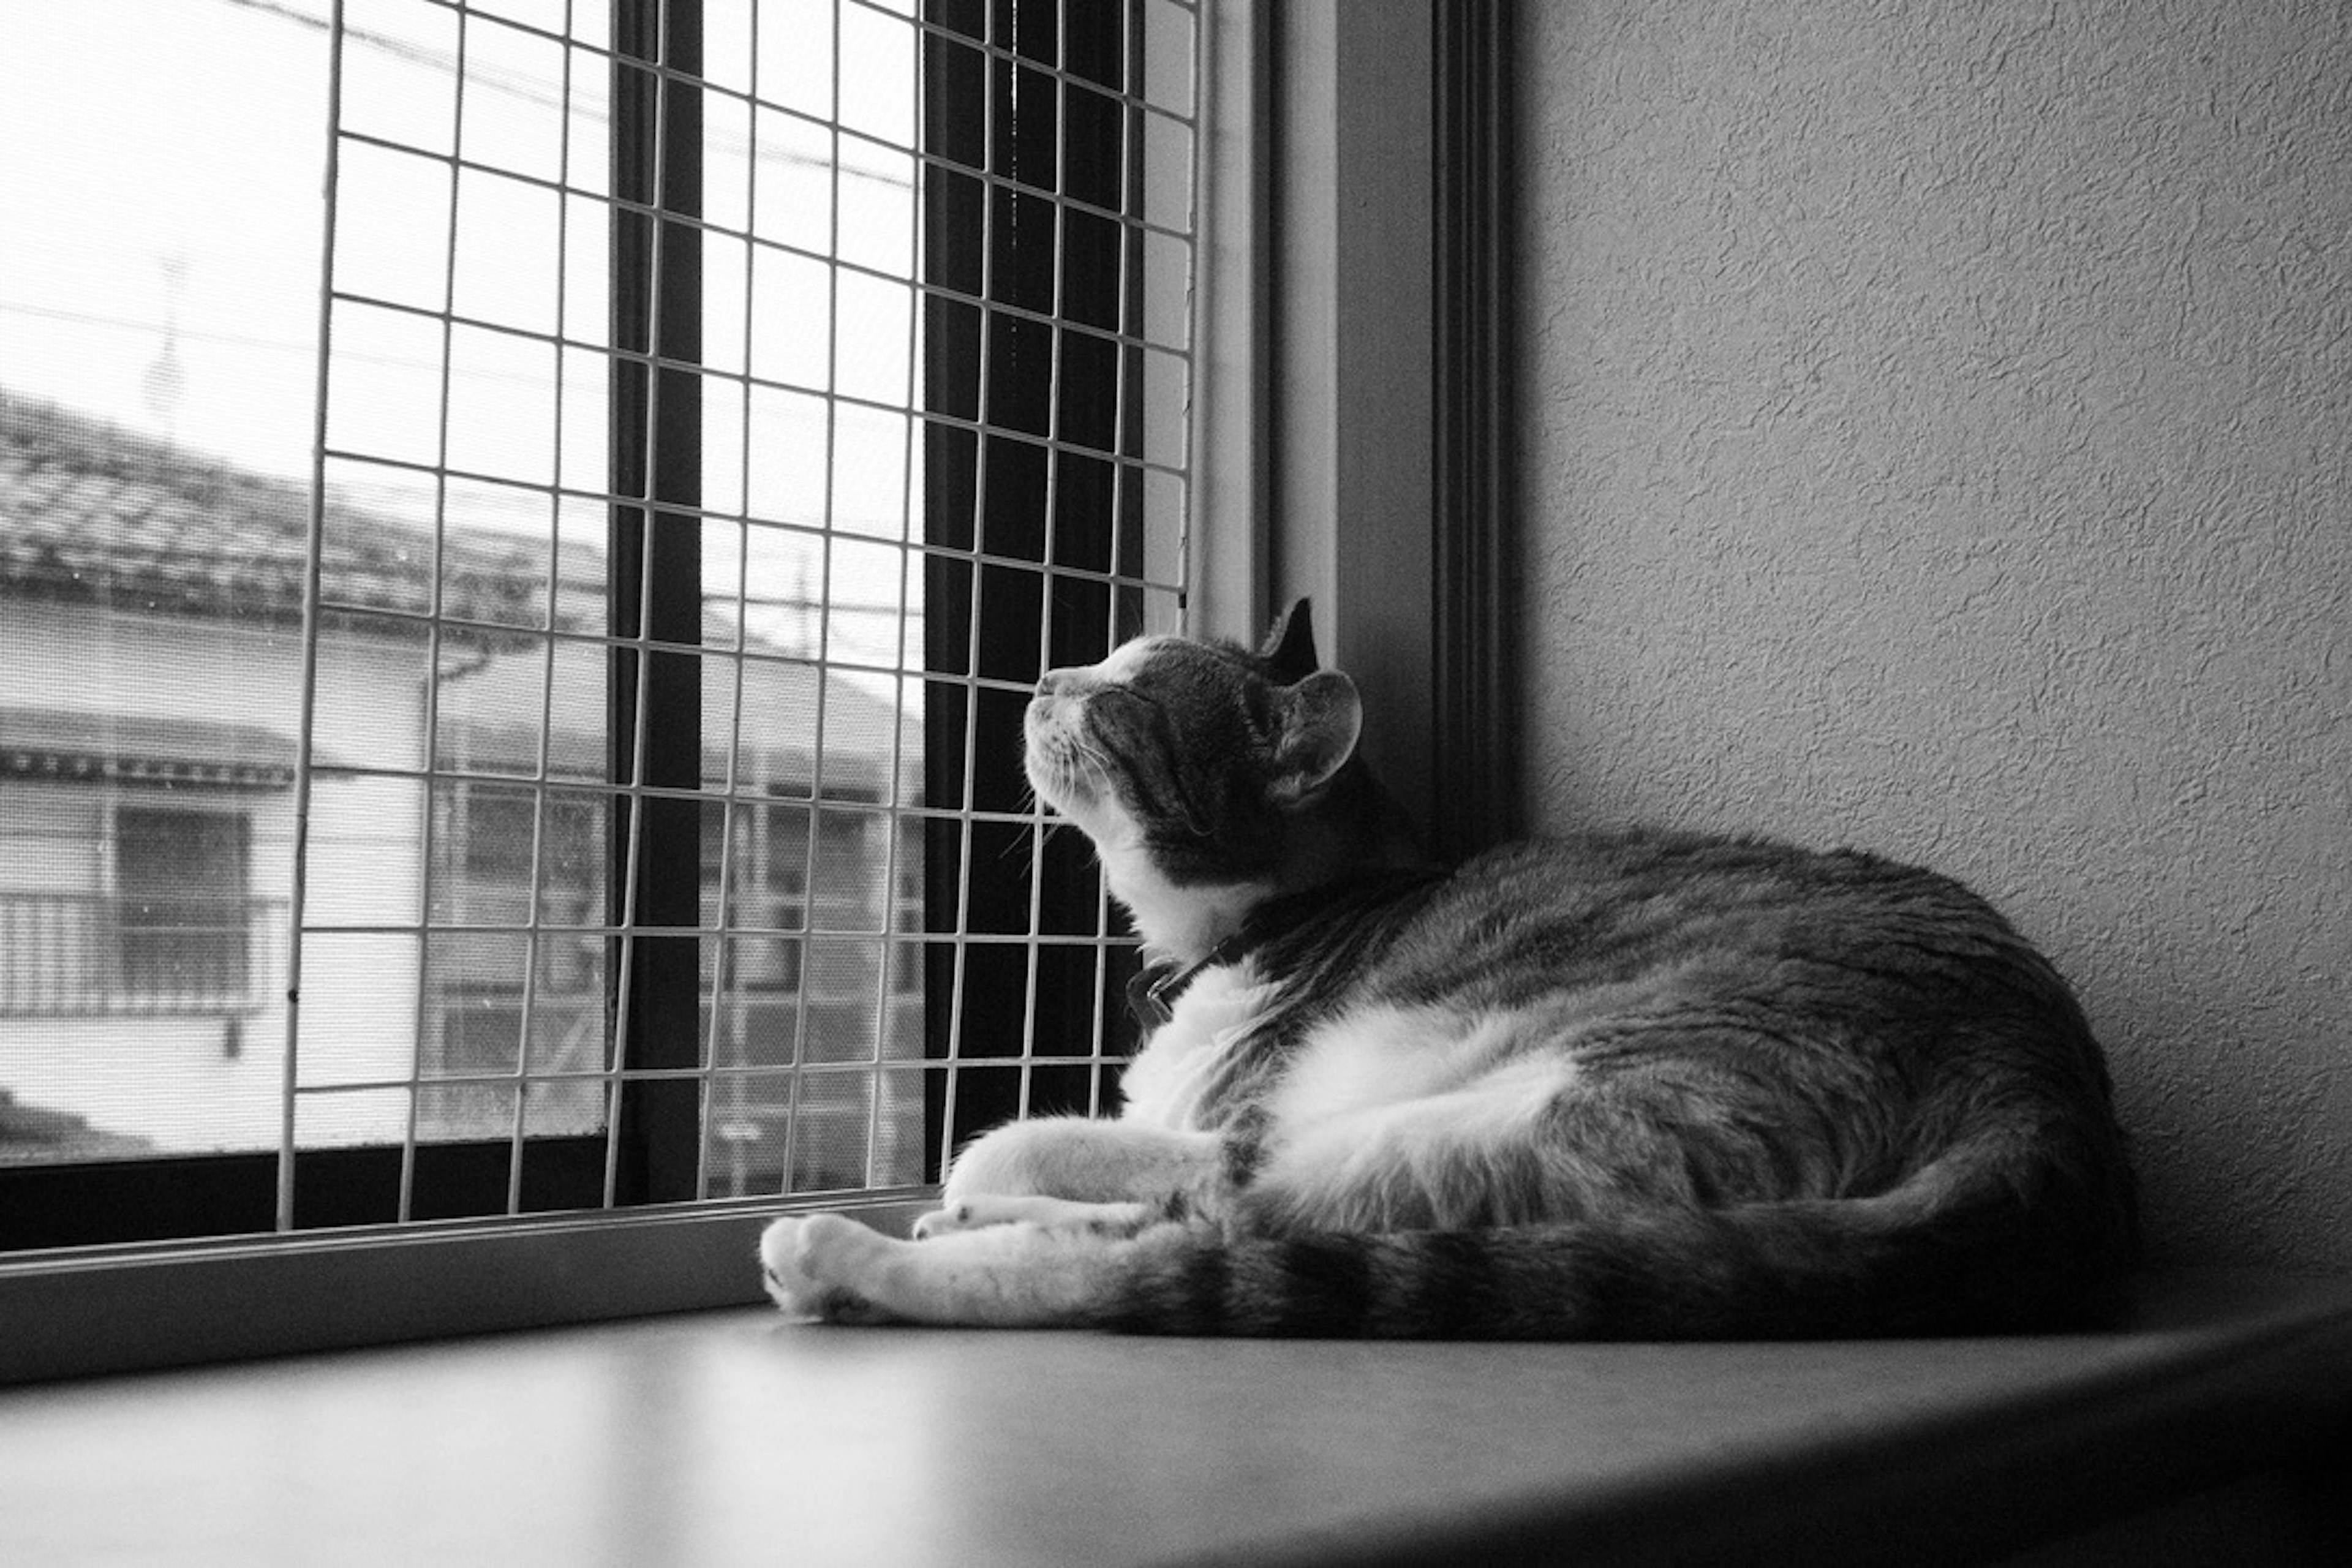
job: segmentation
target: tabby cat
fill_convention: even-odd
[[[1018,1121],[975,1140],[952,1163],[940,1208],[901,1241],[835,1215],[776,1220],[761,1245],[768,1290],[788,1312],[841,1321],[1103,1327],[1168,1333],[1477,1338],[1758,1338],[2050,1330],[2105,1320],[2134,1248],[2134,1192],[2100,1052],[2064,982],[1990,907],[1950,879],[1857,852],[1814,853],[1756,839],[1633,831],[1500,847],[1448,872],[1426,863],[1356,752],[1361,707],[1345,675],[1318,668],[1304,604],[1277,623],[1263,651],[1163,637],[1127,643],[1097,666],[1046,674],[1026,712],[1026,770],[1039,795],[1088,835],[1153,963],[1139,991],[1158,1022],[1125,1074],[1119,1118]]]

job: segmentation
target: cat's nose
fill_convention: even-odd
[[[1036,688],[1038,697],[1052,697],[1075,693],[1079,689],[1082,678],[1078,671],[1067,669],[1047,670],[1041,678]]]

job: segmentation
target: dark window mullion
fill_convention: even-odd
[[[946,32],[927,36],[922,79],[926,286],[982,300],[977,331],[954,331],[957,307],[938,305],[925,367],[926,412],[969,418],[973,388],[985,387],[969,457],[951,426],[926,431],[926,542],[943,552],[980,551],[994,561],[1035,563],[1035,567],[975,564],[935,555],[928,564],[927,660],[932,671],[1021,681],[1034,677],[1041,646],[1054,663],[1089,662],[1106,650],[1113,601],[1095,584],[1053,578],[1046,562],[1076,562],[1078,532],[1108,527],[1122,491],[1116,428],[1087,440],[1067,426],[1049,449],[1056,417],[1118,406],[1119,352],[1096,353],[1104,337],[1034,318],[1068,310],[1055,284],[1077,267],[1087,300],[1119,299],[1135,282],[1136,258],[1124,244],[1076,246],[1055,210],[1066,188],[1113,189],[1131,153],[1123,130],[1104,144],[1075,144],[1063,113],[1067,88],[1022,60],[1055,63],[1114,93],[1139,23],[1131,3],[1057,6],[1049,0],[926,0],[925,19]],[[941,942],[929,955],[927,1056],[955,1054],[957,1020],[967,1023],[961,1049],[969,1061],[988,1037],[1020,1036],[1019,1021],[1034,1008],[1042,1053],[1085,1055],[1097,1028],[1102,996],[1118,996],[1127,958],[1114,959],[1111,985],[1083,954],[1055,948],[1051,963],[1023,963],[1003,944],[957,950]],[[926,799],[935,805],[1006,806],[998,780],[1016,777],[1017,701],[983,695],[928,705]],[[1001,875],[1013,847],[998,834],[966,846],[953,823],[933,823],[927,840],[927,930],[1000,935],[1016,931],[1030,900],[1024,879]],[[949,1128],[946,1089],[935,1079],[927,1100],[927,1176],[937,1177],[937,1152],[1013,1114],[1088,1110],[1095,1096],[1084,1069],[1013,1070],[1004,1067],[961,1072]],[[1098,893],[1087,856],[1034,854],[1021,857],[1038,883],[1038,915],[1046,931],[1091,932]],[[1130,534],[1118,560],[1099,539],[1087,546],[1093,568],[1139,565],[1140,537]],[[986,157],[987,189],[977,202],[954,165],[977,153]],[[996,52],[981,69],[951,34],[976,38],[985,26]],[[971,725],[986,778],[966,778],[963,755]],[[1108,504],[1087,504],[1097,476],[1108,478]]]
[[[1452,781],[1433,803],[1431,847],[1450,861],[1515,834],[1520,771],[1515,582],[1514,412],[1512,193],[1516,190],[1511,94],[1515,66],[1507,6],[1497,0],[1464,0],[1434,10],[1433,174],[1439,221],[1433,258],[1435,386],[1433,611],[1433,756],[1439,775]]]
[[[929,31],[921,39],[919,140],[923,156],[921,285],[984,293],[978,246],[986,242],[983,214],[991,197],[976,177],[961,180],[933,162],[983,142],[988,72],[973,67],[977,53]],[[985,437],[924,421],[924,542],[936,550],[976,550],[975,510],[981,446]],[[922,376],[924,412],[980,416],[983,411],[967,401],[978,388],[986,323],[982,317],[966,332],[951,331],[951,309],[927,298],[928,331]],[[960,674],[970,665],[975,568],[928,551],[925,557],[925,668]],[[963,759],[975,708],[971,692],[942,681],[933,687],[925,703],[924,799],[929,805],[954,810],[969,803]],[[934,817],[924,823],[925,930],[940,935],[958,931],[963,912],[964,829],[954,821]],[[943,1060],[955,1055],[963,969],[958,946],[936,941],[925,950],[925,1056]],[[925,1074],[924,1180],[941,1179],[942,1131],[950,1113],[946,1075]],[[926,22],[984,38],[987,22],[977,0],[925,0]]]
[[[613,775],[617,784],[692,791],[701,783],[699,656],[627,646],[634,638],[683,648],[701,643],[700,505],[701,236],[695,222],[661,221],[622,205],[614,216],[612,479],[614,501],[610,524],[610,620],[616,639],[611,682]],[[612,910],[631,920],[634,936],[614,942],[615,1059],[631,1070],[698,1068],[700,804],[690,798],[639,795],[614,816]],[[617,198],[691,221],[701,214],[701,0],[623,0],[615,6],[613,113],[614,188]],[[617,1108],[615,1197],[624,1204],[687,1200],[698,1195],[699,1085],[676,1079],[626,1082]]]

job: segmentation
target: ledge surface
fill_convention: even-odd
[[[2129,1331],[2066,1337],[1851,1343],[1559,1346],[1223,1342],[789,1326],[761,1311],[724,1310],[0,1392],[0,1562],[406,1562],[960,1564],[1513,1561],[1575,1553],[1579,1562],[1962,1562],[2021,1547],[2323,1452],[2352,1430],[2352,1281],[2219,1274],[2151,1277]]]

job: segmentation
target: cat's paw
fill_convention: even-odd
[[[949,1203],[943,1209],[924,1214],[914,1221],[910,1232],[914,1240],[920,1241],[976,1227],[990,1222],[981,1219],[981,1205],[973,1200]]]
[[[964,1198],[945,1197],[942,1208],[917,1218],[911,1231],[916,1240],[930,1239],[946,1235],[1023,1222],[1054,1223],[1069,1217],[1073,1213],[1094,1206],[1026,1194],[985,1194]]]
[[[1089,1163],[1083,1154],[1097,1125],[1081,1118],[1045,1117],[1009,1122],[985,1132],[956,1153],[945,1179],[945,1201],[950,1210],[959,1199],[1065,1192],[1073,1175],[1082,1175]]]
[[[877,1246],[888,1246],[887,1239],[865,1226],[838,1215],[824,1214],[775,1220],[763,1233],[759,1248],[766,1292],[784,1312],[799,1320],[849,1323],[891,1321],[891,1315],[867,1299],[857,1288],[857,1279],[870,1264]]]
[[[1098,1203],[1028,1194],[989,1194],[947,1202],[942,1209],[925,1215],[915,1222],[912,1234],[919,1241],[957,1233],[1024,1223],[1050,1227],[1080,1228],[1101,1235],[1132,1233],[1150,1216],[1145,1205],[1129,1203]]]

